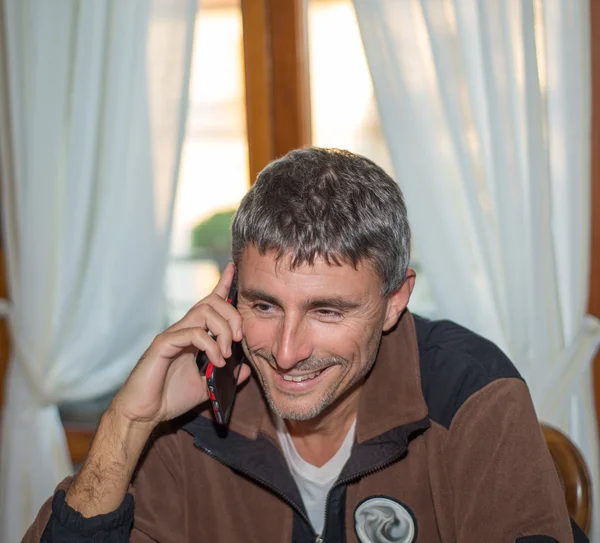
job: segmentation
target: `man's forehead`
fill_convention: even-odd
[[[238,268],[240,282],[270,279],[275,280],[290,281],[295,284],[312,283],[324,281],[330,284],[337,282],[352,283],[356,286],[380,286],[380,279],[369,264],[360,262],[356,267],[341,260],[337,263],[330,261],[321,256],[317,256],[312,263],[302,262],[294,265],[294,254],[289,252],[280,256],[277,251],[271,251],[261,254],[256,247],[249,247],[242,252]]]
[[[276,250],[268,250],[262,254],[255,246],[250,246],[241,253],[239,267],[243,268],[244,264],[252,265],[252,267],[258,266],[263,269],[278,274],[290,272],[294,272],[309,275],[318,274],[324,272],[332,271],[336,273],[343,272],[347,269],[356,271],[365,265],[360,262],[357,266],[344,262],[341,258],[329,259],[317,254],[309,261],[299,261],[296,255],[292,250],[282,253]]]

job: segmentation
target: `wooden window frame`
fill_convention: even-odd
[[[307,30],[307,0],[241,0],[243,23],[246,97],[246,107],[250,179],[252,184],[258,174],[269,162],[293,149],[310,145],[311,137],[309,76]]]

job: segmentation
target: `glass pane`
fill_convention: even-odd
[[[196,21],[186,136],[184,144],[179,182],[175,205],[171,249],[171,257],[167,271],[166,288],[169,323],[179,319],[192,305],[211,291],[219,277],[219,273],[230,258],[229,235],[230,218],[249,186],[248,160],[243,73],[242,21],[240,0],[212,0],[201,2]]]
[[[351,0],[308,0],[308,25],[312,120],[312,142],[317,146],[347,149],[370,158],[394,177],[392,165],[382,132],[371,79],[352,2]],[[410,265],[416,269],[418,278],[409,305],[412,311],[427,316],[435,316],[435,305],[430,288],[420,268],[417,248],[413,247],[413,259]],[[335,39],[332,39],[332,28],[335,28]]]

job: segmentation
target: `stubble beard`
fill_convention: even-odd
[[[267,380],[263,376],[254,361],[254,357],[247,357],[251,362],[258,377],[266,400],[269,407],[276,415],[285,420],[302,421],[308,421],[318,416],[330,406],[347,391],[352,390],[354,386],[365,378],[371,370],[375,362],[381,338],[371,343],[368,354],[368,360],[353,377],[342,393],[338,394],[339,388],[346,374],[346,370],[352,363],[341,357],[332,357],[323,359],[312,357],[299,363],[296,367],[299,371],[308,372],[336,365],[341,366],[340,377],[334,382],[329,385],[316,405],[312,406],[307,410],[296,410],[291,406],[284,410],[275,402]],[[276,368],[276,363],[272,355],[260,350],[252,354],[269,364],[272,368]],[[299,398],[296,394],[289,394],[279,390],[277,393],[290,399],[291,403]]]

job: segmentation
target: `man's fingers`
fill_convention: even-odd
[[[169,332],[164,332],[155,339],[155,346],[156,350],[154,353],[148,352],[147,357],[154,355],[160,356],[165,359],[171,360],[177,357],[187,348],[191,346],[195,347],[199,350],[204,351],[211,362],[217,366],[222,366],[226,363],[220,347],[217,343],[203,328],[196,327],[194,328],[186,328]]]
[[[228,263],[216,286],[213,290],[213,294],[215,294],[224,299],[227,299],[235,273],[235,267],[232,263]]]
[[[232,338],[226,339],[230,343],[232,339],[239,342],[242,338],[242,318],[239,312],[227,302],[218,296],[212,295],[193,306],[183,318],[169,327],[166,331],[170,332],[185,328],[196,327],[203,327],[216,336],[224,333],[228,335],[231,334]]]
[[[199,327],[206,330],[216,337],[218,342],[222,349],[222,353],[226,357],[230,355],[230,348],[232,341],[239,341],[242,336],[242,318],[238,311],[225,301],[215,296],[212,301],[206,300],[196,305],[179,321],[167,329],[166,332],[173,332],[182,329]]]
[[[233,333],[229,323],[220,313],[211,306],[207,304],[203,309],[201,317],[198,317],[194,322],[193,315],[190,319],[192,327],[200,327],[209,331],[215,338],[220,347],[223,357],[226,358],[231,355],[231,346],[233,339]]]

